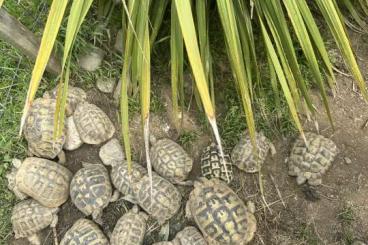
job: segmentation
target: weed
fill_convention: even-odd
[[[310,225],[305,224],[301,224],[298,228],[296,232],[296,234],[297,238],[305,242],[305,244],[312,245],[319,245],[320,243],[320,241],[318,237],[315,233],[313,229]]]
[[[346,206],[337,216],[337,217],[343,224],[347,225],[351,225],[354,220],[355,220],[355,216],[353,208],[350,206]]]
[[[196,140],[198,136],[195,132],[191,131],[185,131],[187,132],[182,132],[178,140],[179,144],[185,148],[187,148]]]

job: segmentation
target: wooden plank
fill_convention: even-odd
[[[2,8],[0,11],[0,38],[18,49],[25,55],[34,60],[36,59],[38,52],[40,44],[40,39],[35,36],[34,34],[15,18],[8,13]],[[61,70],[60,60],[53,54],[50,58],[46,70],[49,72],[56,75],[60,74]]]

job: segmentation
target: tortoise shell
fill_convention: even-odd
[[[68,87],[68,92],[66,104],[66,114],[67,116],[71,116],[74,112],[76,108],[79,103],[86,100],[87,96],[86,92],[82,89],[77,87],[69,86]],[[49,92],[45,93],[44,97],[49,97],[53,99],[57,98],[58,89],[59,85]]]
[[[233,177],[232,163],[229,154],[224,154],[224,158],[222,158],[220,152],[219,147],[213,143],[207,147],[206,147],[202,154],[201,159],[201,170],[202,176],[209,179],[214,178],[218,178],[227,182],[231,182]]]
[[[46,207],[57,207],[64,203],[68,199],[69,189],[69,184],[72,178],[72,173],[64,167],[52,161],[45,159],[30,157],[31,158],[26,158],[18,169],[14,169],[13,172],[15,188],[21,192],[31,197]]]
[[[72,245],[70,244],[77,245],[108,245],[109,243],[106,237],[100,229],[93,221],[83,218],[76,221],[73,225],[65,234],[60,243],[60,245]]]
[[[158,174],[172,182],[181,182],[187,179],[188,175],[192,168],[193,161],[181,146],[175,142],[169,139],[165,138],[157,141],[151,148],[150,154],[152,165],[154,169]]]
[[[131,195],[133,194],[132,189],[132,185],[137,183],[147,174],[147,170],[142,166],[136,162],[132,162],[132,166],[130,174],[128,171],[128,165],[126,161],[122,163],[113,165],[112,168],[111,175],[111,179],[113,184],[116,189],[120,191],[123,195]]]
[[[56,215],[60,208],[51,208],[45,207],[36,201],[32,199],[27,199],[16,204],[12,210],[11,221],[15,235],[15,239],[31,236],[35,234],[50,225],[56,225],[57,219],[57,215]]]
[[[148,216],[143,212],[139,212],[138,207],[134,206],[132,210],[123,215],[117,222],[111,236],[110,241],[110,245],[121,245],[123,240],[125,245],[136,245],[143,244],[143,242],[146,230],[146,223]]]
[[[111,199],[112,195],[112,188],[107,170],[102,164],[98,164],[84,163],[82,168],[77,171],[72,180],[70,186],[70,193],[71,199],[75,206],[82,212],[86,215],[97,214],[101,212],[109,203]]]
[[[115,129],[113,124],[106,114],[99,108],[95,105],[85,102],[83,102],[78,104],[74,113],[74,121],[82,141],[88,144],[99,144],[104,142],[108,140],[112,137],[115,132]]]
[[[256,228],[256,221],[255,217],[233,190],[224,182],[218,179],[209,179],[201,178],[200,182],[195,182],[195,186],[189,197],[186,209],[187,215],[193,217],[195,222],[203,234],[209,244],[245,244],[253,239]]]
[[[151,185],[150,177],[147,175],[142,178],[138,183],[132,186],[133,192],[138,204],[149,214],[156,219],[160,224],[164,224],[164,223],[175,215],[179,209],[181,205],[181,200],[182,198],[177,188],[167,180],[156,174],[152,172],[152,190]],[[151,195],[151,190],[152,192],[152,198]]]
[[[338,153],[338,149],[335,143],[331,140],[321,135],[316,134],[308,131],[305,135],[307,145],[301,135],[297,140],[296,140],[291,151],[290,157],[287,159],[289,170],[289,175],[293,176],[297,176],[297,183],[302,184],[306,182],[311,185],[318,185],[322,183],[322,176],[328,169],[332,163],[335,157]]]
[[[205,239],[204,239],[202,235],[198,230],[198,229],[192,226],[186,226],[182,231],[178,232],[174,240],[178,240],[180,245],[207,245],[207,243]]]
[[[255,136],[257,146],[257,150],[255,154],[253,151],[253,147],[250,136],[249,132],[246,132],[240,139],[238,143],[233,149],[231,156],[234,165],[238,167],[239,169],[249,173],[254,173],[260,171],[262,165],[266,158],[271,146],[270,139],[266,138],[262,132],[257,132]]]
[[[28,143],[29,152],[36,156],[46,158],[53,159],[62,151],[63,145],[65,141],[65,127],[62,131],[62,135],[58,138],[54,139],[54,116],[55,112],[56,100],[52,99],[38,98],[33,102],[25,122],[23,130],[24,135]]]

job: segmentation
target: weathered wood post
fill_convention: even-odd
[[[0,11],[0,38],[12,45],[18,49],[24,54],[34,60],[36,59],[40,45],[40,39],[35,36],[34,34],[15,18],[8,13],[2,8]],[[53,53],[50,57],[48,64],[46,68],[47,71],[56,75],[60,74],[61,70],[60,62]]]

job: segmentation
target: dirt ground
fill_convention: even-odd
[[[250,244],[273,244],[286,245],[309,244],[350,244],[355,240],[368,241],[368,107],[359,94],[353,87],[351,78],[337,74],[338,94],[329,100],[336,130],[332,129],[324,113],[319,99],[315,95],[315,102],[318,112],[316,117],[321,134],[333,140],[337,145],[340,152],[330,169],[323,178],[323,184],[315,189],[320,199],[311,201],[306,198],[305,189],[297,185],[295,178],[288,176],[285,160],[289,154],[294,138],[280,138],[273,141],[277,151],[276,155],[268,157],[264,165],[262,172],[264,195],[264,201],[260,192],[258,175],[235,171],[235,178],[231,186],[244,201],[252,200],[256,205],[256,216],[258,224],[258,229],[255,238]],[[101,163],[98,154],[99,146],[84,145],[79,149],[72,152],[67,152],[67,160],[66,167],[75,173],[81,166],[81,162]],[[109,205],[104,211],[102,229],[108,236],[112,231],[116,222],[132,205],[127,202],[120,200]],[[59,240],[77,219],[84,216],[75,208],[70,200],[61,207],[57,231]],[[119,124],[116,106],[111,96],[103,95],[95,90],[90,90],[89,95],[90,100],[105,111],[119,129]],[[159,137],[170,137],[175,139],[175,133],[165,115],[152,115],[152,132]],[[201,150],[209,143],[210,139],[208,135],[199,133],[197,140],[187,149],[193,156],[195,160],[191,178],[195,179],[199,174],[199,158]],[[144,160],[138,117],[134,117],[131,121],[133,148],[136,160]],[[364,75],[368,78],[368,46],[356,45],[365,41],[355,34],[353,40]],[[190,221],[184,219],[184,201],[182,209],[171,221],[170,239]],[[145,244],[150,244],[159,240],[158,233],[159,228],[156,222],[150,219]],[[43,244],[52,244],[52,233],[49,228],[42,232]],[[304,126],[307,131],[316,131],[315,123],[305,120]],[[186,201],[191,188],[179,186]],[[11,240],[10,244],[27,244],[26,240]]]

